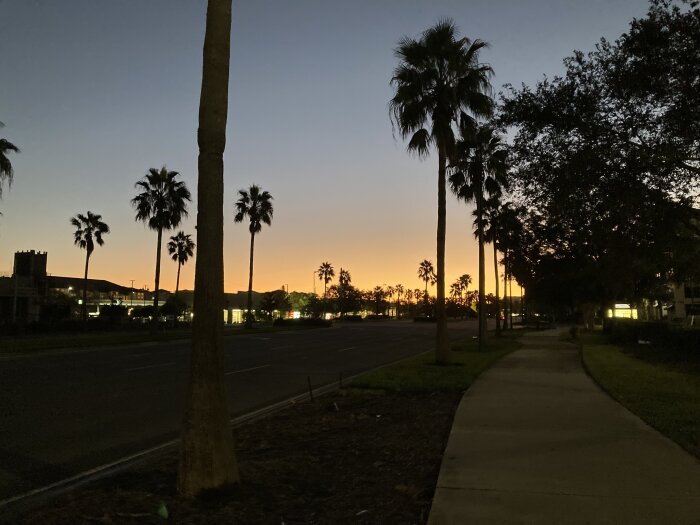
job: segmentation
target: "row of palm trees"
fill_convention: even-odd
[[[143,222],[151,229],[157,232],[157,239],[154,300],[154,324],[158,321],[161,257],[163,232],[177,228],[188,214],[187,204],[191,199],[191,195],[184,182],[178,179],[179,173],[163,167],[159,170],[151,168],[135,186],[140,192],[130,201],[136,211],[135,220]],[[248,291],[248,314],[246,318],[246,326],[252,326],[252,288],[254,243],[255,235],[261,231],[263,223],[270,225],[273,213],[271,194],[254,185],[247,190],[238,190],[239,197],[235,204],[236,211],[234,222],[238,223],[248,218],[250,223],[249,230],[251,234],[249,286]],[[82,295],[82,316],[84,323],[87,318],[87,285],[89,262],[96,245],[102,246],[105,242],[103,236],[111,232],[109,227],[102,219],[101,215],[88,211],[85,215],[78,214],[71,218],[70,222],[76,229],[74,233],[74,244],[80,248],[86,250],[85,268]],[[181,230],[169,238],[167,246],[168,253],[178,266],[175,293],[179,292],[180,270],[194,254],[195,245],[191,235]]]
[[[479,346],[482,350],[486,334],[484,245],[487,240],[486,225],[487,199],[499,200],[507,186],[507,149],[500,134],[489,121],[495,108],[490,81],[493,71],[489,65],[480,61],[479,53],[488,45],[482,41],[459,36],[453,20],[445,19],[423,32],[419,39],[404,37],[394,51],[399,63],[393,73],[391,84],[395,91],[389,105],[392,126],[399,131],[400,136],[408,141],[407,148],[409,152],[425,158],[434,150],[438,154],[437,267],[433,275],[437,286],[436,315],[436,362],[443,365],[449,363],[449,349],[445,309],[445,245],[447,185],[459,200],[475,204],[475,229],[479,250]]]

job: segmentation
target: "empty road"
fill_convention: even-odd
[[[145,343],[26,357],[0,359],[0,500],[49,484],[168,441],[178,436],[187,383],[190,346],[189,340],[159,343]],[[340,373],[347,376],[434,348],[434,325],[408,322],[365,322],[354,324],[337,324],[331,328],[232,336],[225,338],[225,373],[232,416],[244,414],[307,390],[307,375],[315,387],[337,381]],[[475,321],[449,323],[451,339],[475,335],[477,328]]]

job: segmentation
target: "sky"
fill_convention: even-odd
[[[225,288],[228,293],[247,289],[249,237],[247,227],[233,222],[236,191],[256,183],[274,195],[274,221],[255,240],[254,289],[262,291],[288,286],[290,291],[323,290],[312,274],[324,260],[350,271],[354,285],[364,288],[400,283],[409,288],[423,288],[416,271],[421,259],[436,259],[437,155],[421,161],[407,154],[403,140],[393,136],[386,103],[393,96],[389,81],[397,62],[392,52],[402,35],[414,36],[444,17],[453,17],[462,35],[491,43],[480,57],[496,71],[492,81],[496,94],[504,84],[530,84],[563,71],[562,59],[574,50],[590,51],[601,37],[614,39],[647,10],[646,0],[345,0],[233,0],[233,12],[229,114],[225,160]],[[134,184],[152,167],[178,171],[194,195],[189,217],[180,228],[193,234],[196,201],[197,121],[206,2],[199,0],[0,0],[0,121],[6,123],[0,134],[22,149],[12,157],[16,180],[0,201],[0,272],[11,272],[14,251],[34,249],[48,252],[48,270],[52,275],[82,276],[85,253],[74,246],[69,217],[88,210],[101,214],[112,230],[90,259],[90,277],[153,288],[157,235],[135,220],[130,200],[135,194]],[[466,272],[478,281],[477,246],[471,231],[471,209],[448,195],[446,270],[447,285]],[[164,248],[161,287],[175,289],[176,268]],[[193,260],[182,269],[181,289],[193,287]],[[493,291],[492,254],[487,246],[487,291]]]

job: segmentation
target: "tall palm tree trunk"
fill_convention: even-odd
[[[503,283],[504,289],[503,293],[504,323],[503,327],[505,331],[508,327],[508,318],[510,313],[508,306],[508,297],[507,295],[508,289],[507,285],[508,281],[507,260],[507,249],[504,253],[504,272]]]
[[[178,259],[178,268],[176,282],[176,287],[175,294],[177,295],[179,291],[179,286],[180,272],[182,264]]]
[[[159,303],[160,269],[161,263],[161,255],[162,233],[162,227],[158,227],[157,244],[156,262],[155,281],[155,285],[153,307],[152,331],[155,331],[159,324],[159,315],[158,311]]]
[[[183,425],[178,475],[178,491],[186,497],[193,497],[208,489],[215,489],[238,482],[239,477],[229,416],[224,379],[223,338],[223,205],[223,153],[225,148],[228,99],[231,11],[231,0],[209,0],[207,12],[199,118],[198,142],[199,146],[197,234],[198,255],[196,261],[191,364],[188,394]]]
[[[82,316],[83,330],[87,330],[87,285],[89,262],[90,257],[91,253],[88,251],[86,254],[86,258],[84,275],[82,295]]]
[[[509,321],[509,327],[512,331],[513,327],[513,306],[512,283],[512,275],[509,271],[509,310],[510,314]]]
[[[445,303],[445,254],[446,232],[446,154],[442,145],[439,152],[438,181],[438,212],[437,235],[437,268],[436,327],[436,363],[443,365],[449,363],[449,346],[447,330]]]
[[[479,292],[478,299],[479,303],[478,314],[478,335],[478,347],[480,351],[484,350],[484,341],[487,334],[485,304],[485,260],[484,247],[483,214],[483,197],[481,189],[477,196],[477,226],[478,238],[479,260]],[[479,188],[481,188],[481,182],[479,181]]]
[[[247,311],[245,323],[245,328],[252,328],[253,324],[252,311],[252,301],[253,270],[254,250],[254,233],[251,233],[250,249],[249,272],[248,294],[247,297]]]
[[[499,292],[499,274],[498,269],[497,248],[497,244],[495,238],[493,241],[494,264],[495,280],[495,299],[496,321],[496,334],[500,335],[501,330],[500,315]]]

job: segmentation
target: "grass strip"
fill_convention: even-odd
[[[622,347],[610,344],[602,334],[583,334],[581,338],[583,362],[590,375],[615,399],[632,412],[694,455],[700,457],[700,374],[681,370],[669,363],[650,362],[633,356]]]
[[[461,392],[467,389],[480,374],[505,355],[522,346],[518,339],[521,334],[509,334],[500,338],[492,337],[487,340],[485,351],[478,351],[476,339],[465,339],[453,344],[450,353],[450,364],[443,366],[435,364],[434,352],[430,351],[364,374],[352,381],[352,387],[361,389],[416,393],[421,392]]]

